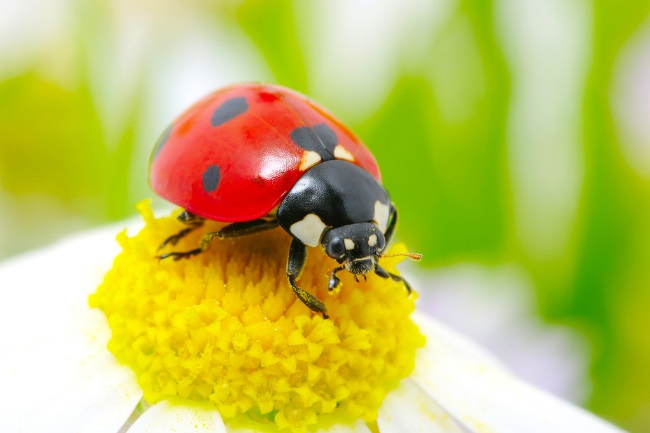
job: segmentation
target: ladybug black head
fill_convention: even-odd
[[[365,274],[375,269],[378,257],[382,252],[386,244],[384,236],[380,229],[373,223],[357,223],[327,230],[320,241],[327,255],[341,263],[345,263],[345,268],[353,274]]]

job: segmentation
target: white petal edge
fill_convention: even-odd
[[[0,369],[3,373],[3,402],[0,406],[0,431],[39,433],[65,431],[101,433],[115,433],[120,429],[140,400],[142,393],[131,370],[119,364],[106,348],[110,332],[103,314],[88,307],[87,297],[95,290],[119,249],[114,237],[121,229],[117,226],[110,226],[65,241],[43,250],[6,261],[0,265],[0,339],[3,343],[3,355],[0,359]]]
[[[370,429],[366,425],[363,421],[359,420],[351,426],[338,424],[325,429],[319,430],[319,433],[371,433]]]
[[[448,413],[473,431],[479,433],[573,433],[578,432],[601,433],[620,433],[624,431],[583,410],[526,384],[511,375],[480,349],[459,335],[421,314],[412,316],[427,339],[426,346],[417,353],[415,370],[411,378]]]
[[[371,430],[367,426],[363,420],[358,420],[351,425],[337,424],[324,428],[320,428],[308,427],[307,432],[310,433],[371,433]],[[279,430],[275,424],[266,424],[260,425],[252,421],[246,426],[240,426],[234,427],[231,425],[227,425],[227,429],[228,433],[286,433],[291,431],[289,430]]]
[[[138,418],[135,422],[127,431],[129,433],[159,433],[163,432],[186,433],[228,433],[220,414],[216,409],[175,405],[167,401],[162,401],[152,406],[142,415]]]
[[[388,394],[380,409],[377,424],[381,433],[467,433],[468,431],[440,407],[436,401],[421,389],[410,379],[403,380],[399,387]]]

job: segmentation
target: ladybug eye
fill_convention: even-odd
[[[338,237],[334,237],[328,244],[326,248],[326,252],[330,257],[335,258],[340,258],[345,252],[345,246],[343,240]]]

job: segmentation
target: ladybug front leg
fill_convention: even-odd
[[[379,276],[383,278],[390,278],[394,281],[398,282],[402,282],[405,286],[410,296],[412,289],[410,284],[402,277],[387,271],[377,264],[375,268],[375,273]]]
[[[196,215],[186,210],[184,210],[177,216],[177,220],[189,226],[176,234],[171,236],[166,239],[160,244],[159,249],[164,247],[169,244],[174,245],[182,238],[189,234],[194,230],[202,226],[204,222],[204,218]]]
[[[340,279],[336,276],[337,273],[345,269],[345,266],[338,266],[331,271],[330,278],[328,284],[328,291],[332,291],[336,289],[340,283]]]
[[[307,253],[307,249],[305,245],[297,239],[293,239],[290,249],[286,272],[290,284],[296,296],[308,307],[313,311],[322,314],[324,319],[328,318],[326,306],[312,294],[297,286],[296,281],[300,276],[305,265]]]

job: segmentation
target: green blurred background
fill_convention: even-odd
[[[146,183],[148,154],[158,135],[177,114],[208,91],[233,82],[261,80],[285,85],[310,95],[351,126],[372,149],[401,215],[400,238],[425,257],[418,271],[468,264],[484,267],[515,266],[531,283],[526,287],[542,322],[578,335],[587,345],[585,407],[633,432],[650,432],[650,39],[649,2],[634,0],[407,0],[403,1],[333,0],[325,2],[278,1],[68,0],[0,1],[0,259],[49,243],[65,234],[132,215],[135,202],[152,195]]]

